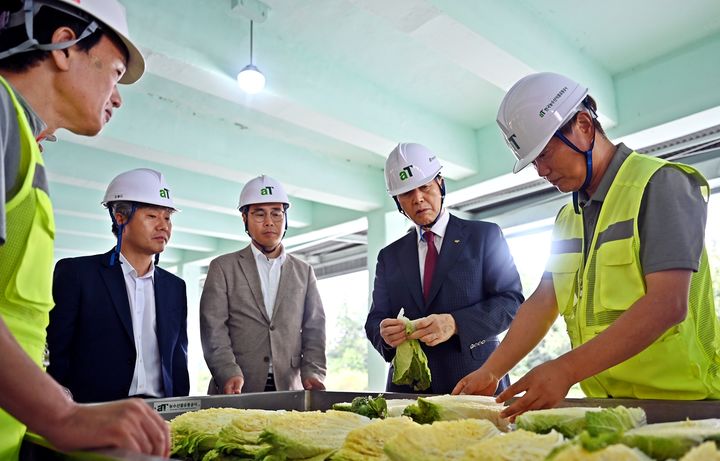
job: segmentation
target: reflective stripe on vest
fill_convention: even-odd
[[[559,214],[553,232],[553,243],[547,269],[552,275],[558,309],[565,319],[572,346],[577,347],[592,339],[604,330],[646,293],[645,281],[640,260],[640,244],[637,220],[644,191],[652,175],[661,167],[670,165],[696,178],[702,186],[702,193],[707,199],[709,192],[707,182],[698,171],[688,166],[670,163],[660,159],[632,153],[622,165],[604,201],[586,262],[583,262],[584,234],[582,216],[575,214],[572,205],[566,205]],[[580,383],[588,397],[672,399],[691,399],[720,398],[720,381],[717,374],[720,361],[720,325],[715,314],[713,292],[705,249],[703,249],[699,269],[691,278],[687,317],[683,322],[670,329],[645,350],[624,362]]]

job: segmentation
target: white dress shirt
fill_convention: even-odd
[[[151,261],[150,269],[143,277],[138,277],[136,270],[121,253],[119,258],[124,276],[130,309],[136,353],[135,367],[131,384],[128,395],[146,395],[160,397],[165,397],[161,374],[161,362],[156,330],[157,330],[155,298],[154,291],[154,265]]]
[[[267,257],[252,243],[251,248],[255,258],[263,296],[264,305],[269,319],[272,319],[275,303],[277,296],[282,266],[287,257],[283,247],[278,257],[271,259]],[[272,359],[270,362],[269,370],[272,374]]]
[[[254,244],[250,244],[256,260],[256,264],[260,281],[266,311],[269,319],[272,319],[273,312],[278,290],[282,265],[286,258],[286,254],[283,249],[278,257],[271,259],[265,256],[260,250],[256,248]]]
[[[449,220],[449,213],[443,208],[440,213],[440,217],[434,225],[430,229],[434,234],[434,241],[438,254],[440,253],[444,236]],[[425,260],[428,250],[428,246],[423,236],[425,230],[420,226],[416,225],[417,236],[418,240],[418,252],[420,276],[420,285],[422,288],[424,281],[424,270]]]

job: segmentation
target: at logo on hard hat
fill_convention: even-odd
[[[170,193],[169,189],[165,188],[161,189],[160,189],[159,193],[161,198],[170,199]]]
[[[267,186],[265,187],[260,189],[260,195],[273,195],[272,191],[273,187],[274,186]]]
[[[544,108],[539,111],[539,118],[543,118],[546,114],[564,94],[568,91],[568,87],[566,86],[565,86],[552,98]]]
[[[399,178],[403,181],[413,176],[412,170],[410,169],[414,166],[412,165],[408,165],[408,166],[403,168],[399,173]]]

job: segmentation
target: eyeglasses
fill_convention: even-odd
[[[256,223],[263,223],[268,215],[264,210],[258,210],[250,213],[250,215]],[[271,210],[269,214],[270,217],[273,222],[280,222],[283,220],[285,213],[283,210]]]

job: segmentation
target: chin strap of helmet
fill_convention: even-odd
[[[131,211],[125,222],[121,224],[118,223],[114,215],[112,205],[109,206],[108,209],[110,215],[113,223],[117,228],[117,243],[115,249],[111,255],[110,262],[110,267],[114,266],[115,261],[119,260],[119,256],[121,251],[123,231],[125,227],[130,221],[134,214],[137,208],[137,204],[133,203],[131,209]],[[159,259],[159,255],[156,255],[156,264]]]
[[[592,155],[594,147],[595,137],[595,128],[593,124],[593,136],[588,150],[584,151],[580,149],[573,143],[559,130],[555,132],[554,136],[558,138],[570,148],[580,154],[584,155],[586,162],[586,174],[585,179],[579,190],[584,192],[591,183],[593,173],[592,160]],[[573,206],[576,214],[580,214],[579,203],[579,191],[573,191]],[[584,99],[583,104],[588,110],[593,120],[598,116]]]
[[[87,26],[83,31],[76,39],[58,43],[41,44],[34,37],[34,17],[43,5],[43,3],[36,3],[32,0],[24,0],[23,8],[21,12],[14,13],[7,18],[4,27],[12,27],[20,25],[24,22],[28,39],[22,43],[14,47],[0,53],[0,59],[31,50],[41,50],[48,51],[69,48],[90,35],[96,31],[98,27],[98,23],[91,18],[87,18],[80,14],[68,8],[63,8],[59,5],[53,5],[52,8],[58,9],[68,14],[89,22]]]

